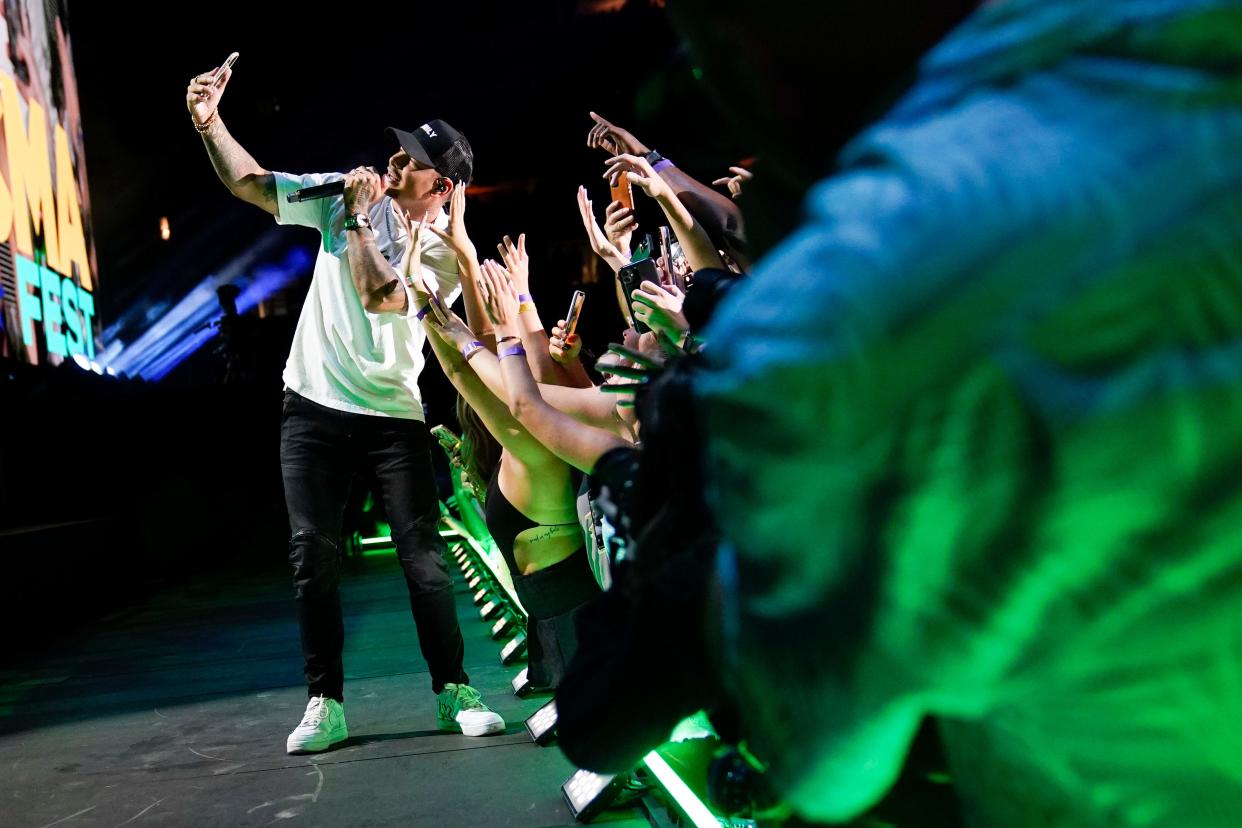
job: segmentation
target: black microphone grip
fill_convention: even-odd
[[[344,179],[324,184],[300,189],[289,193],[286,198],[289,203],[296,203],[340,195],[344,192],[345,186]]]

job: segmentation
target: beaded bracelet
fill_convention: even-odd
[[[212,124],[215,121],[218,114],[218,108],[212,112],[212,113],[206,121],[201,124],[198,123],[191,117],[192,123],[197,132],[201,134],[206,132],[206,131]]]

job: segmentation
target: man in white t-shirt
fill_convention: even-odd
[[[479,736],[503,731],[503,719],[483,705],[463,669],[464,648],[438,527],[438,502],[432,473],[430,447],[417,380],[423,366],[423,334],[406,288],[395,271],[409,242],[397,210],[417,220],[430,213],[439,228],[448,223],[444,208],[454,189],[470,182],[473,155],[467,139],[444,121],[432,120],[412,132],[388,130],[399,146],[383,176],[366,167],[342,174],[294,176],[266,171],[231,137],[219,116],[218,101],[232,74],[227,69],[195,76],[187,90],[187,107],[219,177],[234,195],[272,214],[279,223],[314,227],[322,235],[311,287],[301,314],[283,377],[286,388],[282,423],[281,462],[292,533],[290,552],[310,701],[303,719],[287,739],[288,753],[323,751],[348,736],[343,711],[343,626],[338,587],[342,514],[352,479],[360,473],[373,481],[385,504],[408,587],[422,653],[428,664],[441,727]],[[425,233],[420,246],[424,275],[450,303],[460,289],[456,257],[434,233]],[[341,196],[290,202],[293,191],[342,180]]]

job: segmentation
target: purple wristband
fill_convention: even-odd
[[[430,303],[428,303],[421,309],[416,313],[416,320],[422,321],[429,312],[431,311],[432,307]]]
[[[674,166],[674,163],[670,160],[666,158],[663,158],[655,164],[652,168],[654,172],[659,173],[666,168]]]
[[[533,300],[531,294],[527,293],[522,293],[517,296],[519,303],[524,302],[532,302]]]
[[[525,356],[526,352],[522,344],[517,344],[502,348],[498,356],[499,359],[518,355]]]

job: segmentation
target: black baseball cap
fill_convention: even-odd
[[[424,164],[433,168],[452,181],[469,183],[472,177],[473,155],[469,142],[464,135],[443,120],[434,119],[409,132],[392,127],[386,130],[411,157]]]

